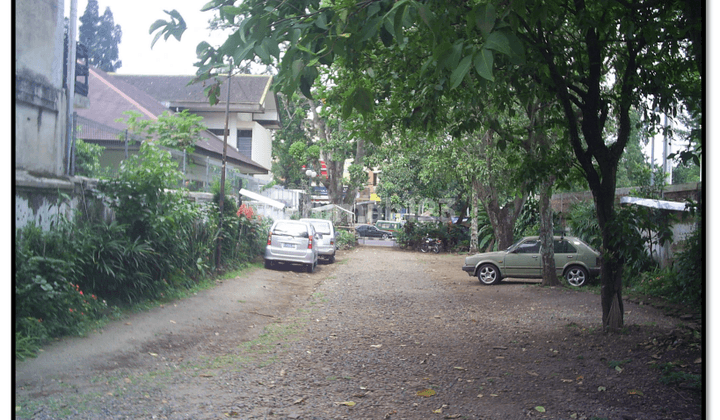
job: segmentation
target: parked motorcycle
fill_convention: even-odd
[[[424,253],[431,251],[435,253],[439,253],[442,247],[442,242],[440,239],[430,238],[428,236],[420,246],[420,251]]]

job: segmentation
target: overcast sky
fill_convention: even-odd
[[[206,41],[215,46],[219,45],[225,38],[220,35],[210,36],[207,23],[213,13],[208,12],[200,12],[200,8],[208,2],[205,0],[98,0],[99,15],[102,16],[106,8],[110,8],[116,25],[120,25],[123,33],[119,49],[119,57],[122,61],[122,66],[117,70],[117,74],[174,75],[188,75],[195,74],[196,69],[193,65],[196,61],[195,47],[202,41]],[[158,19],[171,20],[164,10],[176,10],[183,16],[188,28],[179,42],[172,36],[166,41],[161,37],[151,50],[150,46],[154,35],[149,33],[150,26]],[[77,0],[78,31],[80,24],[79,19],[85,11],[88,0]],[[65,16],[70,17],[71,0],[65,0]]]

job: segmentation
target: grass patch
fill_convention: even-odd
[[[676,386],[684,385],[689,388],[698,391],[702,391],[702,375],[689,373],[678,369],[682,365],[670,362],[657,365],[656,367],[661,371],[662,375],[660,379],[661,383],[670,386]]]
[[[275,323],[267,325],[258,338],[244,343],[239,346],[237,353],[222,355],[211,360],[196,369],[224,369],[237,370],[250,365],[254,365],[258,367],[264,367],[270,365],[276,361],[278,357],[276,353],[286,349],[288,341],[291,341],[293,336],[298,334],[301,324],[300,320],[296,320],[288,323]]]

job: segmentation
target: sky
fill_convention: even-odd
[[[119,57],[123,65],[117,70],[117,74],[170,75],[193,75],[197,71],[193,65],[196,61],[195,47],[202,41],[206,41],[215,46],[221,45],[225,37],[219,35],[210,36],[207,23],[212,16],[212,12],[200,12],[201,7],[206,4],[207,0],[98,0],[99,15],[102,16],[106,8],[110,8],[116,25],[120,25],[123,33],[119,48]],[[150,26],[157,20],[171,20],[164,10],[170,11],[174,9],[181,14],[187,25],[187,29],[179,42],[172,35],[166,42],[162,36],[152,48],[150,47],[154,34],[149,33]],[[85,11],[88,0],[77,0],[78,31],[80,24],[79,19]],[[71,0],[65,0],[65,16],[69,18]]]

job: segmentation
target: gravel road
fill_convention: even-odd
[[[649,306],[626,302],[626,333],[608,336],[600,331],[600,297],[587,291],[539,287],[536,282],[512,280],[486,287],[460,270],[462,256],[448,254],[430,255],[385,248],[362,247],[339,253],[336,263],[320,265],[314,274],[300,273],[286,266],[273,270],[258,269],[244,277],[226,281],[189,299],[118,321],[91,337],[66,340],[48,347],[38,358],[17,364],[15,375],[16,419],[518,419],[522,418],[585,419],[701,419],[702,394],[687,388],[670,388],[660,382],[655,363],[681,360],[697,372],[702,372],[701,348],[687,345],[689,329]]]

